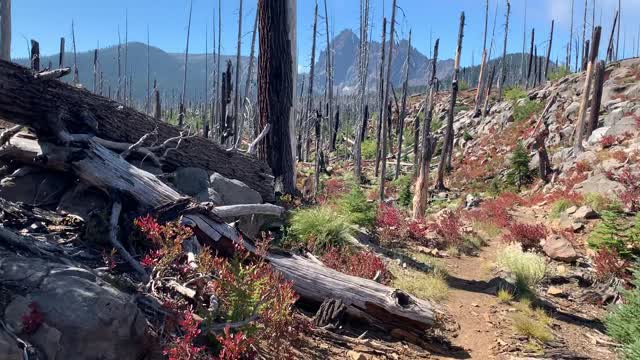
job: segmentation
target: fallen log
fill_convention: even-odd
[[[226,224],[212,211],[190,202],[151,174],[132,165],[116,154],[93,140],[89,140],[84,146],[75,148],[56,146],[30,138],[15,135],[10,142],[11,152],[0,151],[0,161],[8,155],[25,159],[32,157],[32,164],[46,167],[70,169],[77,176],[87,183],[110,193],[116,192],[134,199],[140,204],[148,208],[182,209],[183,222],[193,227],[200,241],[218,247],[230,241],[243,244],[247,250],[257,253],[252,244],[242,238],[234,228]],[[436,324],[443,314],[435,304],[414,297],[402,291],[385,286],[374,281],[351,276],[338,272],[310,259],[297,255],[268,253],[263,256],[271,263],[273,267],[294,283],[294,290],[304,299],[318,304],[329,298],[341,300],[351,316],[367,320],[373,325],[386,330],[401,329],[419,334]],[[58,159],[52,163],[48,162],[50,158]]]
[[[34,129],[40,138],[60,138],[60,133],[77,134],[91,134],[103,139],[127,144],[127,149],[145,135],[157,131],[157,142],[161,143],[166,140],[180,135],[180,129],[111,100],[48,77],[39,77],[31,70],[10,62],[0,60],[0,119],[14,124],[28,126]],[[179,167],[198,167],[213,172],[217,172],[226,177],[239,180],[260,193],[264,201],[271,202],[275,200],[273,179],[271,170],[267,164],[253,156],[234,150],[224,149],[210,140],[199,136],[184,139],[179,149],[169,153],[163,163],[163,170],[172,171]]]

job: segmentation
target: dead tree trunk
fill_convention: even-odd
[[[246,80],[245,85],[245,92],[243,100],[242,98],[243,103],[248,105],[250,102],[252,78],[253,78],[253,71],[255,59],[255,47],[257,34],[257,30],[258,18],[256,13],[252,35],[251,47],[248,67]],[[253,128],[252,138],[255,139],[259,135],[260,131],[260,125],[258,117],[254,114],[252,117],[253,122],[251,125]],[[242,139],[242,133],[244,126],[241,126],[239,138]],[[244,117],[243,124],[248,120]]]
[[[510,0],[507,0],[507,4],[505,30],[504,38],[503,51],[501,62],[501,66],[500,73],[498,80],[498,101],[502,101],[504,90],[504,83],[506,79],[506,56],[509,27],[510,10],[511,10]]]
[[[383,102],[385,106],[381,119],[391,118],[391,103],[389,95],[390,88],[392,87],[391,78],[395,29],[396,9],[396,0],[393,0],[392,5],[392,15],[390,28],[389,45],[389,53],[387,65]],[[379,199],[380,203],[384,203],[384,192],[386,177],[386,175],[387,140],[390,134],[390,126],[388,126],[387,122],[383,122],[381,132],[381,158],[379,182]]]
[[[156,81],[154,81],[153,100],[153,115],[154,119],[159,120],[161,120],[161,102],[159,89]]]
[[[444,142],[440,162],[438,168],[438,175],[436,188],[440,190],[446,190],[444,183],[444,175],[449,152],[453,153],[453,146],[454,130],[453,128],[454,114],[458,91],[458,77],[464,32],[465,15],[463,11],[460,20],[459,32],[453,73],[451,98],[447,115],[447,126],[445,132]]]
[[[585,136],[588,139],[591,135],[598,127],[599,123],[599,117],[602,98],[603,90],[603,86],[605,74],[605,70],[606,66],[604,61],[599,61],[595,69],[594,83],[593,88],[593,97],[591,101],[591,106],[589,123],[587,125]]]
[[[136,143],[141,137],[157,128],[159,143],[180,135],[180,129],[163,122],[156,121],[151,117],[127,107],[118,109],[118,103],[59,81],[36,79],[31,70],[8,62],[0,61],[0,81],[3,85],[0,89],[0,118],[9,122],[32,127],[39,134],[65,138],[65,134],[91,133],[98,137],[114,142],[124,143],[127,147],[131,144]],[[179,148],[168,152],[162,165],[164,171],[172,171],[179,167],[199,167],[212,172],[217,172],[226,177],[239,180],[261,193],[264,201],[273,201],[275,197],[270,169],[265,163],[245,154],[227,150],[202,137],[190,137],[182,140]]]
[[[527,86],[526,86],[528,89],[530,82],[531,76],[533,68],[534,50],[535,33],[535,29],[532,29],[531,38],[530,48],[529,57],[528,68],[526,82]]]
[[[403,139],[404,125],[406,114],[409,72],[410,61],[411,45],[411,39],[412,33],[410,29],[409,33],[408,48],[406,57],[405,70],[405,74],[403,85],[403,91],[400,114],[399,118],[398,131],[398,144],[396,164],[395,171],[395,180],[399,177],[400,173],[400,169],[402,154]]]
[[[178,117],[178,126],[182,128],[184,124],[185,108],[186,95],[187,83],[187,73],[188,63],[189,45],[190,33],[193,4],[193,0],[190,3],[189,17],[188,21],[187,36],[185,55],[184,67],[182,92],[180,102],[180,107]],[[126,71],[126,64],[125,66],[125,73]]]
[[[234,80],[235,90],[234,94],[233,131],[233,141],[234,147],[238,139],[239,135],[238,122],[240,118],[240,108],[239,95],[240,77],[241,65],[240,61],[241,57],[241,49],[242,27],[242,20],[243,0],[239,0],[238,27],[237,44],[236,63],[235,82]]]
[[[304,160],[309,161],[310,145],[310,134],[311,124],[310,120],[314,105],[313,91],[314,89],[315,61],[316,42],[317,30],[318,6],[316,2],[314,13],[314,21],[312,39],[312,50],[310,62],[310,68],[308,92],[307,104],[304,117],[303,118],[303,126],[305,130],[305,135],[303,140],[304,144]]]
[[[591,48],[590,59],[587,68],[586,76],[579,113],[574,146],[575,153],[580,153],[583,149],[582,141],[584,135],[585,121],[593,75],[593,68],[596,58],[597,60],[601,33],[601,27],[597,26],[594,31]]]
[[[337,136],[340,125],[340,104],[337,104],[336,107],[334,126],[334,128],[332,134],[331,145],[335,150],[337,140]]]
[[[607,61],[611,63],[614,59],[614,51],[615,51],[614,47],[614,43],[613,43],[618,19],[619,15],[619,12],[616,12],[614,19],[613,25],[609,41],[607,49]]]
[[[321,160],[322,158],[322,121],[323,117],[320,111],[316,111],[316,119],[314,123],[316,144],[315,149],[315,157],[314,186],[314,192],[317,197],[319,195],[320,187]]]
[[[291,135],[289,127],[290,116],[293,105],[293,89],[291,43],[289,34],[296,29],[290,28],[289,17],[294,15],[289,13],[286,1],[259,0],[258,5],[259,27],[258,88],[258,105],[261,127],[269,125],[271,129],[260,146],[259,152],[262,159],[266,159],[268,163],[272,168],[277,186],[284,194],[296,194],[295,169],[291,143]]]
[[[586,40],[585,46],[584,48],[584,52],[582,56],[583,60],[583,62],[581,65],[581,71],[586,71],[588,63],[590,46],[590,40]]]
[[[0,60],[11,61],[11,50],[12,30],[12,26],[11,22],[12,18],[11,11],[11,0],[4,0],[0,2]]]
[[[383,114],[386,105],[384,102],[384,90],[385,86],[384,73],[385,56],[386,44],[386,27],[387,19],[383,18],[382,30],[381,53],[379,76],[379,91],[378,98],[379,104],[378,121],[376,125],[376,146],[375,169],[375,176],[379,176],[379,171],[381,156],[381,144],[382,125],[384,121]]]
[[[567,61],[566,60],[567,68],[571,72],[572,52],[573,39],[574,19],[574,10],[575,0],[571,0],[571,9],[570,32],[568,48]],[[576,51],[578,50],[577,48]]]
[[[59,59],[58,68],[63,68],[64,64],[64,60],[65,44],[65,39],[66,38],[62,37],[60,39],[60,48]]]
[[[31,42],[31,69],[35,71],[35,72],[39,72],[40,70],[40,56],[39,43],[36,41],[32,39]]]
[[[73,19],[72,22],[72,41],[74,58],[73,75],[73,81],[74,85],[78,85],[80,83],[77,62],[76,40],[75,37],[75,29]]]
[[[617,36],[615,52],[615,59],[616,61],[620,59],[619,54],[620,35],[621,21],[621,0],[618,0],[618,17],[617,32]],[[614,23],[614,27],[615,29],[615,25]]]
[[[584,10],[582,38],[582,47],[583,51],[582,52],[583,56],[582,63],[586,63],[588,57],[584,56],[585,52],[585,48],[589,48],[586,45],[586,24],[587,20],[588,4],[588,0],[585,0],[584,5]],[[584,68],[583,71],[585,70]]]
[[[327,118],[330,129],[330,134],[329,139],[333,139],[333,134],[331,134],[334,128],[331,124],[331,119],[333,115],[333,93],[332,52],[330,40],[330,33],[329,26],[327,4],[326,0],[324,2],[325,18],[326,36],[327,48],[326,71],[326,81],[328,92],[328,105],[328,114]],[[329,151],[333,152],[335,149],[332,141],[329,145]]]
[[[229,119],[228,108],[231,102],[232,82],[231,84],[232,68],[231,60],[227,60],[226,71],[222,73],[222,77],[220,102],[220,142],[223,146],[232,135],[233,129]]]
[[[422,125],[421,154],[416,153],[415,156],[420,158],[418,170],[418,175],[415,186],[415,191],[413,199],[413,210],[412,215],[414,219],[421,219],[424,215],[428,204],[430,163],[433,155],[432,149],[432,145],[435,141],[431,136],[430,129],[435,101],[436,81],[437,83],[436,72],[437,61],[438,55],[439,39],[436,39],[433,53],[431,77],[429,82],[430,89],[425,99],[425,119]]]
[[[94,49],[93,68],[93,91],[96,95],[98,92],[98,49]]]
[[[482,103],[482,99],[484,88],[484,80],[486,68],[487,56],[487,50],[486,46],[487,40],[488,22],[489,10],[489,0],[485,0],[485,17],[484,22],[483,45],[483,49],[479,75],[476,95],[475,100],[475,107],[474,114],[479,113],[480,105]]]
[[[549,79],[549,74],[548,72],[549,68],[550,58],[553,41],[554,27],[555,22],[556,21],[552,20],[548,47],[547,48],[546,60],[545,65],[545,69],[544,73],[545,75],[545,79]]]

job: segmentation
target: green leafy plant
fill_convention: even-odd
[[[370,160],[375,159],[376,153],[376,145],[374,140],[370,139],[367,139],[361,143],[361,155],[363,159]]]
[[[545,258],[532,252],[524,252],[519,245],[514,244],[504,248],[497,254],[497,264],[504,269],[512,273],[515,278],[517,287],[521,294],[529,293],[534,287],[542,281],[545,276],[547,266]]]
[[[359,186],[354,186],[351,191],[342,197],[338,202],[340,212],[350,223],[362,226],[369,227],[374,226],[376,215],[376,208],[375,203],[368,201],[365,194]]]
[[[507,184],[518,187],[518,192],[523,185],[530,183],[532,179],[532,174],[529,168],[529,164],[531,159],[529,153],[522,142],[523,141],[519,141],[511,156],[510,162],[511,166],[507,175]]]
[[[640,249],[640,216],[636,218],[635,225],[629,223],[621,212],[614,210],[610,211],[601,211],[602,220],[590,234],[587,242],[590,247],[594,249],[606,249],[615,250],[621,257],[626,258],[637,255]]]
[[[533,115],[543,110],[544,104],[538,101],[533,101],[527,99],[523,101],[518,101],[514,106],[513,115],[514,121],[517,122],[523,121],[529,119]]]
[[[527,97],[527,93],[526,92],[523,88],[519,87],[513,87],[508,89],[507,89],[504,94],[504,98],[509,101],[514,102]]]
[[[608,334],[623,345],[623,352],[626,359],[630,360],[640,358],[640,267],[636,267],[632,284],[634,288],[623,293],[624,303],[614,309],[605,320]]]
[[[561,214],[571,207],[577,205],[575,203],[568,199],[559,199],[553,203],[551,211],[551,214],[550,214],[552,218],[559,218]]]
[[[569,69],[567,67],[561,66],[555,69],[550,73],[548,77],[550,81],[556,81],[561,79],[569,75],[570,73]]]
[[[317,207],[299,210],[294,213],[290,220],[289,234],[311,251],[322,253],[330,246],[337,247],[341,247],[348,243],[347,237],[350,232],[350,226],[346,219],[328,206]]]
[[[613,203],[612,200],[601,194],[597,193],[587,193],[584,197],[584,202],[588,205],[592,207],[595,211],[600,212],[609,209]]]
[[[406,175],[398,178],[396,181],[400,190],[398,197],[398,204],[401,206],[406,208],[411,206],[413,198],[412,189],[412,177]]]

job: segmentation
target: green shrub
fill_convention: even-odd
[[[546,262],[544,257],[530,252],[524,252],[519,245],[514,244],[506,247],[499,252],[497,256],[497,264],[514,275],[519,292],[523,294],[530,292],[532,288],[542,281],[546,272]]]
[[[338,202],[341,215],[345,217],[350,223],[371,228],[375,222],[376,214],[376,209],[375,204],[368,201],[366,196],[359,186],[354,186],[352,190],[341,198]]]
[[[412,206],[413,197],[412,190],[412,176],[402,175],[398,179],[394,181],[397,185],[400,190],[398,200],[399,205],[406,208]]]
[[[367,139],[361,143],[361,155],[363,159],[370,160],[375,159],[376,153],[376,145],[374,140],[370,139]]]
[[[290,222],[289,234],[308,249],[314,252],[322,252],[329,247],[341,247],[348,243],[347,237],[350,231],[350,226],[343,216],[326,206],[317,207],[299,210],[293,213]]]
[[[590,234],[587,242],[590,247],[597,250],[602,249],[616,250],[621,256],[627,258],[637,254],[640,246],[640,215],[636,218],[635,225],[629,223],[621,212],[613,210],[601,211],[602,220]]]
[[[505,91],[504,98],[509,101],[515,102],[521,99],[523,99],[527,97],[527,93],[523,88],[519,87],[514,87],[510,88]]]
[[[439,131],[442,127],[443,126],[443,122],[440,118],[436,117],[433,117],[432,120],[431,125],[431,129],[430,129],[432,133]]]
[[[518,187],[518,191],[524,185],[530,183],[532,179],[532,174],[529,168],[530,158],[529,153],[521,141],[520,140],[510,158],[511,167],[507,175],[507,184]]]
[[[465,81],[464,80],[460,80],[459,79],[458,84],[459,91],[465,91],[469,89],[470,88],[469,84]]]
[[[551,81],[556,81],[561,79],[569,75],[571,73],[570,72],[567,67],[562,66],[555,69],[549,74],[548,79]]]
[[[505,289],[500,289],[497,293],[497,297],[500,302],[503,303],[510,303],[514,298],[512,293]]]
[[[584,202],[597,212],[601,212],[610,208],[613,203],[610,199],[603,195],[598,193],[587,193],[584,197]]]
[[[515,314],[512,318],[514,325],[515,330],[525,336],[538,340],[542,342],[548,342],[553,340],[553,336],[551,332],[548,327],[539,321],[528,316],[524,314]]]
[[[617,307],[611,312],[605,320],[608,334],[624,346],[623,351],[626,359],[639,359],[640,351],[640,266],[634,272],[634,277],[633,281],[634,289],[623,293],[624,300],[624,304]]]
[[[532,115],[536,114],[542,110],[543,110],[544,104],[538,101],[532,101],[527,99],[522,102],[517,102],[514,107],[513,113],[513,117],[515,122],[523,121],[529,119]]]
[[[571,207],[576,205],[575,203],[567,199],[560,199],[556,201],[555,201],[552,206],[551,215],[552,218],[559,218],[561,214]]]

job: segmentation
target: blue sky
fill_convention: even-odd
[[[125,13],[128,13],[129,41],[146,41],[147,26],[150,30],[151,44],[169,52],[184,52],[189,0],[68,0],[49,6],[42,0],[13,0],[13,35],[12,52],[14,57],[24,57],[27,53],[27,39],[38,39],[43,54],[53,54],[58,51],[59,37],[67,37],[67,47],[71,47],[71,20],[75,21],[78,51],[92,50],[99,43],[101,47],[116,44],[118,40],[118,26],[124,41]],[[440,37],[440,53],[442,58],[454,57],[459,15],[464,10],[467,17],[462,59],[463,65],[470,65],[473,59],[477,65],[481,55],[484,8],[484,0],[398,0],[397,37],[406,38],[410,27],[413,31],[413,45],[428,56],[431,30],[434,39]],[[524,5],[527,1],[527,33],[535,26],[539,54],[544,51],[552,18],[556,20],[556,30],[551,58],[564,60],[565,48],[569,35],[571,0],[511,0],[512,12],[508,52],[522,51]],[[208,29],[210,49],[214,8],[219,0],[194,0],[194,8],[190,51],[202,53],[205,48],[205,33]],[[309,63],[314,0],[298,0],[298,63],[301,70],[307,69]],[[343,29],[350,28],[358,33],[359,18],[358,0],[327,0],[331,31],[337,34]],[[640,19],[640,0],[622,0],[623,15],[620,45],[621,51],[625,37],[627,57],[636,49],[640,28],[640,22],[631,19]],[[222,0],[222,47],[225,54],[235,53],[237,30],[238,0]],[[588,0],[589,4],[588,29],[591,25],[591,5],[596,1],[596,23],[603,26],[603,52],[606,46],[618,0]],[[252,27],[256,8],[256,0],[245,0],[243,19],[243,54],[249,54]],[[497,52],[501,52],[506,0],[490,0],[489,33],[492,27],[496,6],[498,10],[496,29]],[[371,0],[372,28],[374,39],[380,38],[380,25],[383,12],[390,18],[391,0]],[[574,24],[581,34],[584,0],[575,0]],[[325,27],[323,22],[319,25],[320,47],[325,48]],[[320,0],[320,9],[323,16],[323,0]],[[51,13],[55,8],[55,17]]]

